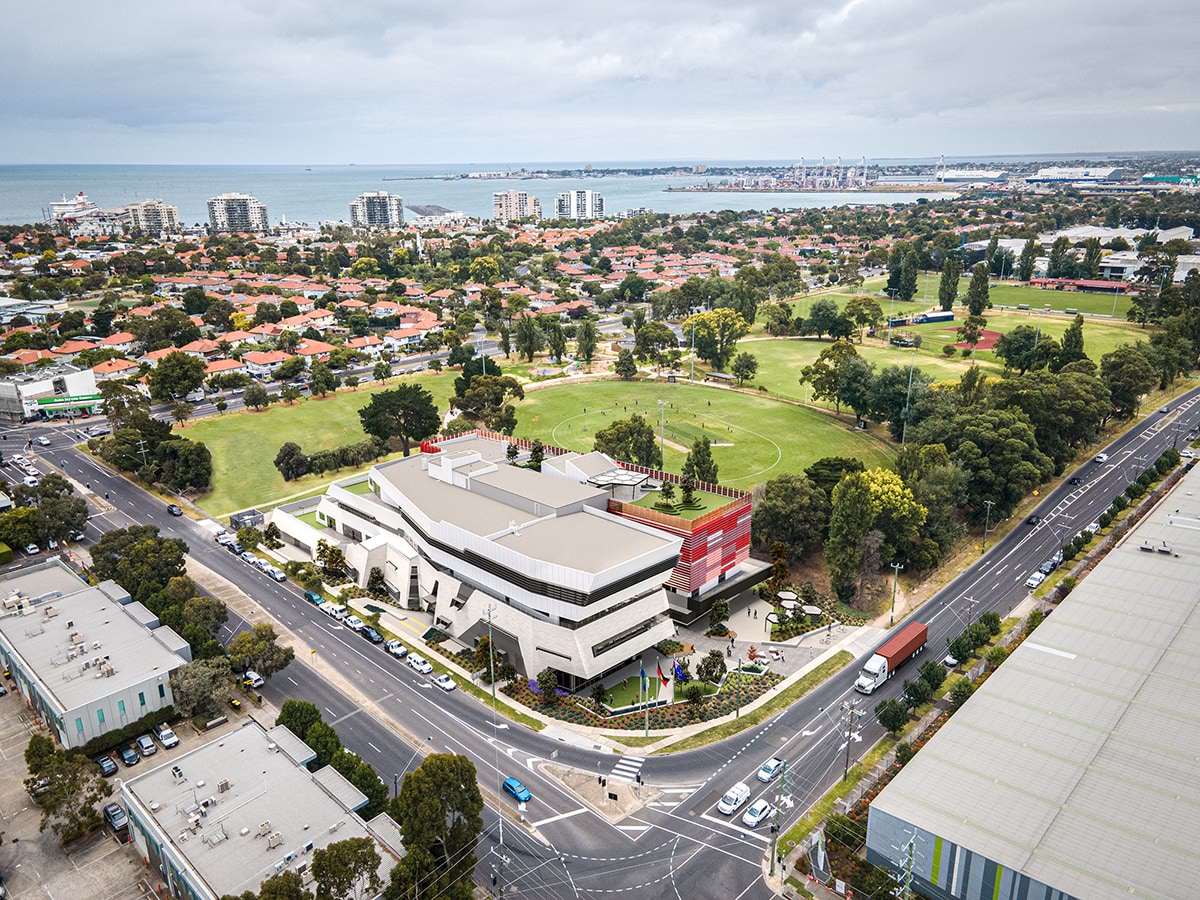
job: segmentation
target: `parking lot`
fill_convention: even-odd
[[[27,775],[23,754],[31,735],[39,730],[38,723],[17,693],[0,697],[0,833],[0,869],[9,898],[16,900],[148,900],[158,882],[156,873],[148,871],[134,848],[106,827],[64,851],[53,832],[39,833],[41,814],[22,784]],[[177,733],[181,743],[169,751],[159,746],[155,755],[140,760],[131,772],[118,761],[119,772],[110,779],[116,800],[121,778],[143,773],[239,726],[246,716],[231,715],[232,721],[201,736],[184,723]],[[274,710],[262,714],[262,722],[274,722]]]

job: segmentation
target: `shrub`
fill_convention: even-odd
[[[1057,586],[1057,592],[1060,599],[1065,598],[1073,590],[1077,583],[1076,576],[1066,576]]]
[[[827,818],[824,828],[827,839],[855,852],[866,840],[866,822],[853,820],[844,815],[834,813]]]
[[[948,698],[951,711],[955,711],[963,705],[970,697],[974,689],[972,684],[964,677],[955,682],[950,689],[948,693]]]
[[[936,692],[941,686],[947,676],[947,672],[944,666],[938,662],[933,660],[928,660],[922,666],[920,670],[919,677],[927,683],[932,692]]]
[[[655,645],[656,651],[663,656],[672,656],[683,651],[684,645],[679,641],[672,639],[664,639]]]
[[[1036,609],[1031,612],[1027,618],[1025,626],[1025,633],[1028,634],[1038,627],[1044,619],[1045,615],[1041,609]]]
[[[1111,513],[1106,511],[1099,516],[1098,521],[1101,528],[1106,528],[1110,525],[1114,518]]]
[[[988,665],[994,668],[999,667],[1008,656],[1009,652],[1006,647],[997,646],[990,649],[986,657]]]
[[[1064,562],[1073,560],[1078,554],[1078,550],[1072,542],[1062,549]]]
[[[173,706],[169,706],[147,714],[131,724],[95,737],[84,745],[80,752],[89,757],[93,757],[131,743],[136,737],[149,732],[157,725],[176,719],[177,715]]]
[[[1001,627],[1001,620],[999,614],[994,611],[990,611],[981,615],[979,620],[982,624],[986,625],[991,636],[999,634]]]
[[[916,755],[916,751],[912,744],[906,741],[900,741],[895,748],[895,754],[897,762],[902,766],[906,764]]]
[[[904,702],[911,709],[915,709],[931,700],[933,691],[927,681],[919,678],[914,681],[906,681],[904,687]]]
[[[942,354],[947,357],[951,357],[955,356],[957,352],[957,348],[952,344],[945,344],[942,349]]]

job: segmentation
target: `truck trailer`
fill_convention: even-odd
[[[921,324],[954,321],[955,315],[953,311],[936,310],[915,314],[912,318],[912,324]]]
[[[923,651],[927,643],[928,629],[924,623],[914,622],[906,626],[898,633],[879,648],[866,662],[854,686],[857,691],[864,694],[871,694],[881,685],[887,681],[904,662]]]

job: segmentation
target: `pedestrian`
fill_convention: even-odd
[[[747,609],[747,614],[749,618],[752,614],[752,610],[749,606]]]
[[[758,612],[756,609],[754,612],[754,619],[758,620]]]
[[[711,407],[711,400],[708,400],[707,403],[708,406]]]
[[[732,647],[728,647],[727,650],[727,657],[731,659],[732,653]]]

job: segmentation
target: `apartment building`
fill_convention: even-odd
[[[162,200],[146,200],[125,206],[125,211],[131,230],[150,237],[159,237],[180,232],[180,224],[178,207],[164,203]]]
[[[493,220],[499,223],[505,223],[509,221],[529,219],[540,219],[542,214],[539,197],[529,195],[525,190],[508,190],[493,193]]]
[[[108,731],[129,725],[146,715],[174,703],[169,675],[192,658],[186,642],[112,580],[90,587],[59,559],[53,559],[0,577],[0,596],[4,596],[0,622],[0,659],[27,704],[63,746],[77,748]]]
[[[361,194],[350,203],[350,212],[351,224],[356,227],[373,228],[399,228],[404,224],[403,205],[402,197],[385,191],[375,191]]]
[[[593,220],[604,216],[604,200],[602,195],[598,192],[590,190],[577,190],[558,193],[556,203],[556,217],[583,220]]]
[[[210,226],[214,232],[264,232],[270,229],[266,207],[253,196],[237,193],[227,193],[208,200],[208,207]]]

